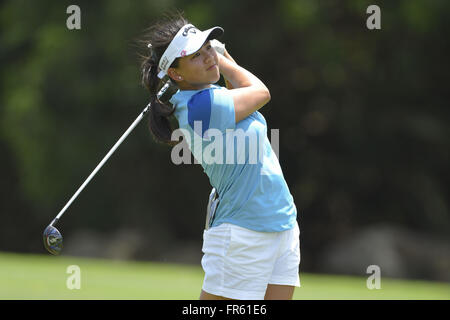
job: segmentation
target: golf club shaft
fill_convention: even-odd
[[[116,143],[97,166],[72,197],[58,214],[51,224],[52,226],[57,223],[57,222],[67,209],[78,196],[85,187],[95,175],[101,168],[104,164],[115,151],[142,119],[149,110],[150,105],[149,103],[146,107]]]

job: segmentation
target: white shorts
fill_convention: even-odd
[[[203,245],[202,250],[204,254],[201,262],[205,275],[202,290],[208,293],[233,299],[252,300],[263,300],[268,284],[300,286],[299,271],[300,256],[299,239],[300,232],[297,222],[294,228],[280,232],[258,232],[227,223],[203,231]]]

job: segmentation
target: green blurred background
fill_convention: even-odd
[[[298,209],[298,219],[301,230],[301,272],[365,276],[368,265],[379,265],[383,277],[450,282],[449,156],[450,144],[448,96],[449,18],[450,3],[444,0],[348,1],[281,0],[277,1],[122,1],[36,1],[14,0],[0,3],[0,171],[0,251],[27,254],[45,254],[41,238],[42,232],[121,135],[147,104],[148,94],[140,84],[139,55],[146,51],[135,44],[148,26],[165,12],[176,8],[182,10],[190,21],[202,30],[219,24],[226,30],[222,40],[236,61],[262,79],[271,91],[272,101],[260,110],[266,118],[270,129],[280,129],[280,163]],[[91,257],[113,260],[132,260],[199,265],[205,212],[210,184],[200,165],[176,165],[171,162],[170,147],[155,143],[144,120],[133,132],[72,205],[58,225],[66,241],[63,255]],[[81,10],[81,30],[69,30],[66,25],[68,5],[77,4]],[[366,8],[372,4],[381,7],[381,30],[368,30]]]

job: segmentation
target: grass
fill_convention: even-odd
[[[203,272],[200,266],[181,265],[149,262],[121,261],[115,261],[75,257],[5,253],[0,253],[0,299],[138,299],[167,300],[198,299],[203,279]],[[368,290],[365,284],[368,278],[330,275],[306,274],[300,273],[302,288],[296,288],[294,299],[444,299],[450,299],[450,284],[433,282],[389,279],[381,278],[381,290]],[[81,273],[81,289],[68,290],[66,282],[73,275],[66,272],[69,265],[76,265],[80,267]]]

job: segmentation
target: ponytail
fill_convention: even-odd
[[[163,103],[158,99],[157,94],[162,86],[162,81],[157,77],[158,67],[155,60],[149,58],[143,63],[142,76],[142,83],[150,92],[150,101],[151,105],[149,109],[149,128],[155,140],[159,142],[173,146],[179,142],[177,141],[172,141],[171,138],[173,129],[170,123],[169,117],[173,115],[175,108],[168,102]]]
[[[175,109],[166,99],[160,100],[157,95],[164,84],[158,76],[158,66],[160,58],[169,45],[172,40],[180,29],[185,25],[189,23],[179,11],[174,14],[168,15],[147,29],[147,35],[139,42],[145,45],[147,51],[150,47],[150,56],[143,56],[142,69],[142,84],[150,91],[150,99],[151,105],[149,109],[149,129],[156,141],[173,146],[179,141],[172,141],[171,137],[173,129],[170,123],[170,118],[173,114]],[[171,67],[178,68],[178,58],[171,65]]]

